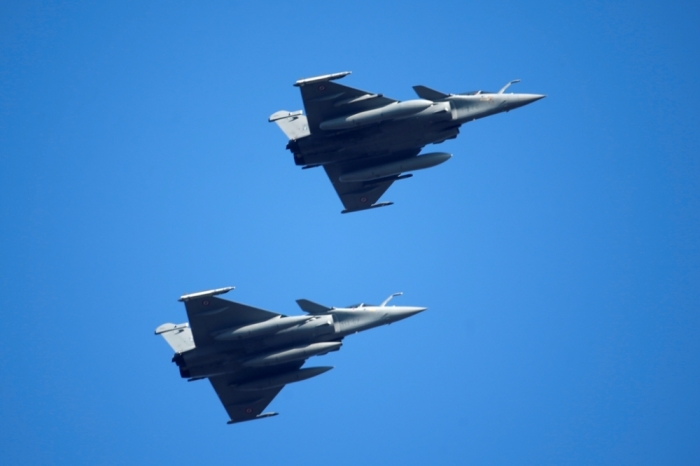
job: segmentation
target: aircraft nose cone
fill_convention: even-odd
[[[408,315],[406,316],[411,316],[427,310],[427,308],[425,307],[413,307],[411,308],[410,308],[406,311]]]
[[[535,94],[531,94],[533,95],[530,95],[530,100],[526,103],[531,103],[544,98],[547,96],[545,95]]]
[[[521,106],[529,104],[546,97],[545,95],[535,94],[521,94],[516,96],[518,97],[516,100],[516,105]]]
[[[428,308],[422,307],[398,307],[391,310],[389,315],[391,322],[395,322],[412,316],[424,311]]]
[[[511,94],[507,96],[505,101],[506,109],[510,110],[524,106],[546,97],[545,95],[537,94]]]

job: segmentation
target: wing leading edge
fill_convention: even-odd
[[[213,335],[222,330],[262,322],[281,315],[276,313],[235,302],[226,300],[202,293],[180,298],[185,304],[187,314],[189,319],[189,323],[196,346],[201,348],[215,343]]]
[[[300,87],[303,102],[308,120],[308,127],[311,133],[321,131],[320,126],[322,122],[350,114],[379,108],[398,101],[385,97],[381,94],[375,94],[333,82],[329,79],[340,79],[333,74],[321,77],[298,81],[296,85]],[[343,73],[339,73],[340,77],[345,76]]]

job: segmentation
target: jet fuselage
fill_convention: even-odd
[[[339,350],[342,339],[351,334],[395,322],[425,310],[421,307],[393,306],[360,306],[352,308],[334,308],[323,314],[274,318],[258,324],[246,334],[246,328],[222,331],[214,337],[219,342],[219,347],[196,348],[176,355],[173,359],[179,366],[182,378],[194,378],[209,377],[236,371],[241,367],[263,365],[268,361],[279,363],[275,357],[286,358],[290,361]],[[336,345],[327,343],[336,341]]]
[[[461,125],[465,123],[520,107],[545,97],[537,94],[476,93],[468,95],[451,95],[440,101],[432,102],[421,99],[386,105],[389,107],[417,102],[423,106],[425,102],[429,102],[428,106],[417,112],[398,117],[388,112],[383,120],[381,111],[366,118],[357,118],[345,128],[334,129],[339,126],[338,120],[355,118],[358,114],[352,114],[332,120],[336,124],[329,130],[318,130],[303,138],[289,141],[287,148],[293,152],[295,163],[303,166],[328,164],[348,159],[346,147],[353,146],[351,158],[358,158],[358,152],[365,157],[370,157],[402,151],[431,144],[437,144],[457,137]]]

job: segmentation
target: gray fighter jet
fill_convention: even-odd
[[[233,286],[181,296],[179,301],[184,302],[189,323],[179,324],[166,323],[156,328],[155,333],[163,336],[175,352],[173,360],[179,367],[181,376],[189,381],[208,378],[230,417],[228,424],[274,416],[275,412],[261,413],[286,384],[305,380],[331,370],[330,366],[302,368],[307,358],[339,350],[343,339],[348,335],[398,321],[423,311],[425,307],[403,307],[387,305],[390,300],[401,293],[391,295],[379,305],[358,304],[342,308],[328,307],[303,299],[296,302],[307,315],[287,316],[215,297],[230,291]]]
[[[269,121],[276,122],[289,139],[287,147],[294,155],[294,162],[304,168],[323,166],[345,208],[344,213],[391,205],[392,202],[377,202],[394,181],[411,177],[407,172],[432,167],[448,160],[452,154],[441,152],[418,155],[426,144],[435,144],[457,137],[461,124],[523,106],[546,96],[537,94],[505,94],[508,87],[519,80],[511,81],[497,92],[477,91],[460,94],[446,94],[421,85],[413,87],[419,99],[400,102],[380,94],[371,93],[331,82],[347,76],[350,71],[298,80],[294,85],[300,88],[306,113],[281,110],[270,116]]]

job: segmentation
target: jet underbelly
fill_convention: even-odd
[[[388,122],[370,128],[354,130],[343,135],[332,138],[311,136],[297,141],[294,146],[297,155],[295,159],[298,165],[311,165],[332,163],[361,158],[375,154],[388,154],[418,149],[432,143],[438,143],[453,137],[458,133],[450,113],[435,114],[436,119],[411,119]]]

